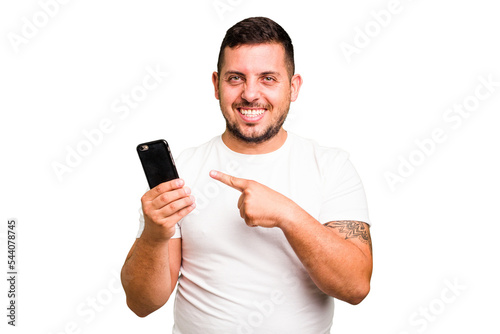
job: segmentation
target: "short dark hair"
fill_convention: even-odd
[[[285,52],[285,60],[288,73],[290,78],[294,75],[295,70],[294,59],[294,54],[292,42],[288,34],[281,26],[271,19],[264,17],[253,17],[242,20],[228,29],[221,45],[217,65],[217,71],[220,73],[224,60],[224,51],[226,47],[234,48],[242,45],[246,45],[270,43],[277,43],[283,45]]]

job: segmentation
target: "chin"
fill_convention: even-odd
[[[266,130],[257,132],[255,131],[249,131],[245,132],[240,129],[231,126],[227,126],[228,131],[235,137],[243,142],[257,144],[264,142],[276,136],[280,128],[271,127]]]

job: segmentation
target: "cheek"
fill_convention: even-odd
[[[283,83],[279,83],[281,84],[275,86],[269,87],[266,89],[262,91],[262,96],[267,98],[269,101],[273,101],[275,103],[280,103],[283,101],[287,101],[290,99],[291,95],[291,90],[289,86]]]
[[[223,89],[219,91],[220,102],[221,104],[230,108],[233,103],[238,102],[241,100],[241,90],[236,87],[230,87],[232,88]]]
[[[288,103],[289,99],[289,95],[286,93],[282,91],[274,91],[272,92],[268,92],[268,93],[265,97],[266,100],[272,105],[276,108],[279,108]]]

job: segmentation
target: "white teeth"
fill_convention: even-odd
[[[251,117],[255,117],[261,115],[265,112],[265,109],[245,109],[241,108],[240,110],[239,108],[240,113],[246,116]]]

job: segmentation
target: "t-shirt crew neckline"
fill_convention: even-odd
[[[287,130],[287,137],[283,145],[276,150],[268,153],[258,154],[246,154],[237,152],[232,150],[226,145],[222,139],[222,135],[218,136],[218,142],[223,151],[228,154],[235,158],[242,159],[246,159],[250,162],[260,163],[264,162],[268,162],[275,159],[279,157],[289,150],[291,143],[293,139],[293,135]]]

